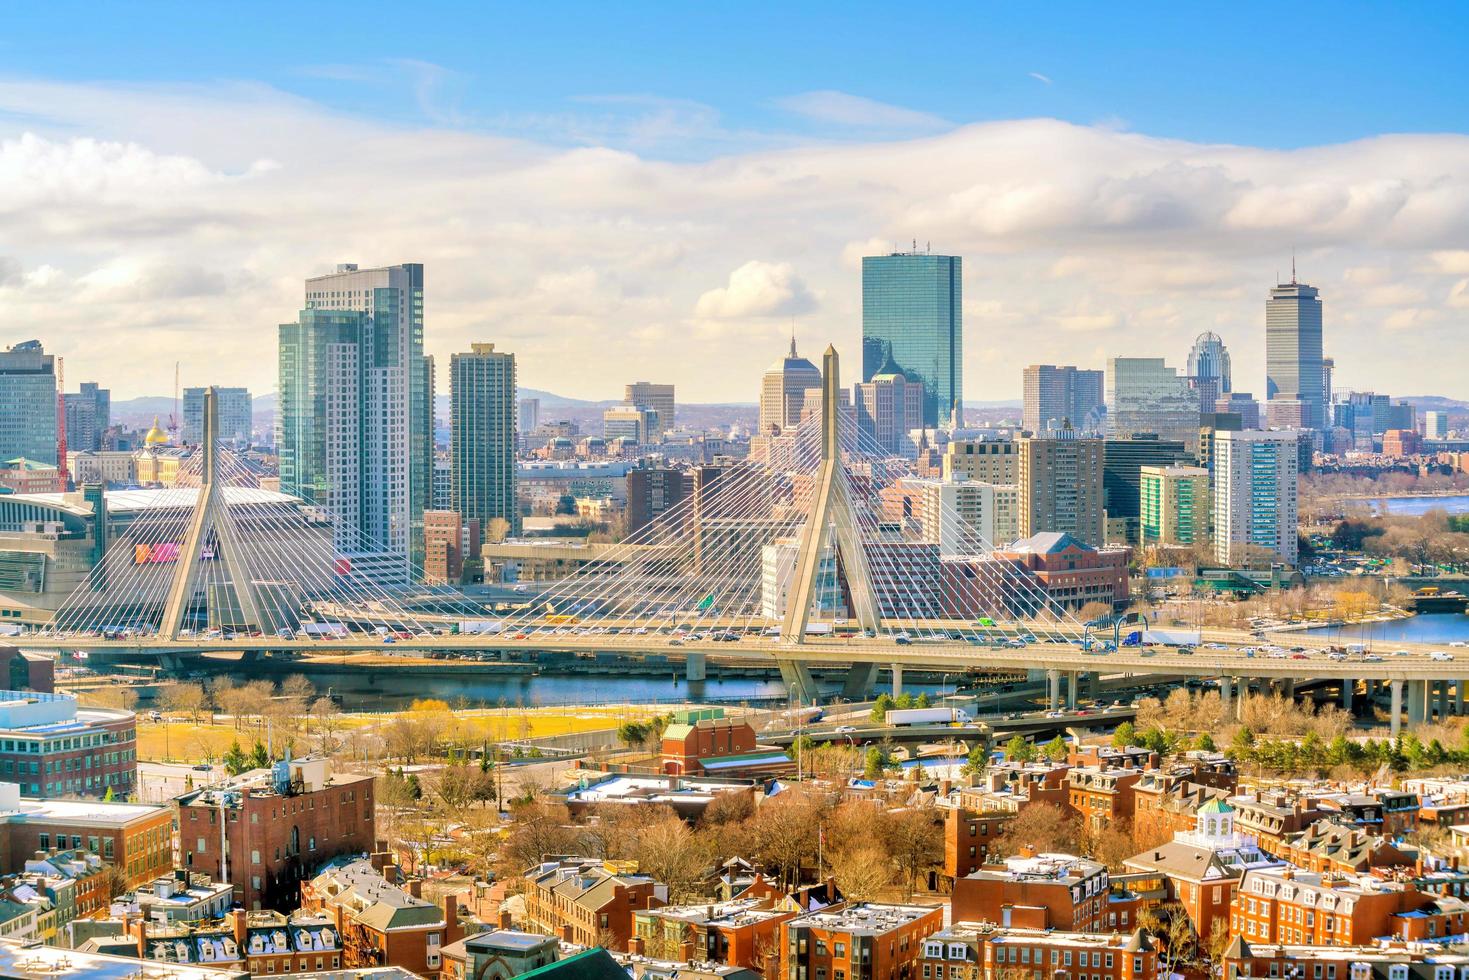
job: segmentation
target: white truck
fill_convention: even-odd
[[[347,638],[348,630],[344,624],[331,622],[302,622],[298,633],[303,636],[318,638]]]
[[[888,710],[885,714],[885,725],[890,726],[939,725],[955,723],[968,723],[973,720],[969,713],[963,709],[941,707],[935,708],[900,709]]]
[[[1177,630],[1146,629],[1143,639],[1144,645],[1158,645],[1180,647],[1186,646],[1195,647],[1201,643],[1201,632],[1197,630]]]
[[[458,622],[457,627],[458,633],[462,635],[499,634],[504,628],[504,622],[500,620],[464,620]]]

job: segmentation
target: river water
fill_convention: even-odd
[[[1433,613],[1418,615],[1405,619],[1362,626],[1336,627],[1325,628],[1325,632],[1344,643],[1357,642],[1384,642],[1399,641],[1433,643],[1447,643],[1454,640],[1469,641],[1469,615],[1458,613]],[[1323,631],[1315,630],[1318,635]],[[1290,634],[1279,634],[1286,637]]]
[[[1422,515],[1434,510],[1441,510],[1451,514],[1462,514],[1469,513],[1469,494],[1464,495],[1399,497],[1384,497],[1370,501],[1378,511],[1397,516],[1411,516]]]

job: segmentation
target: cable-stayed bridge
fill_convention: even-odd
[[[905,506],[900,480],[912,476],[910,463],[882,451],[842,405],[838,353],[827,348],[820,406],[794,431],[771,440],[767,458],[735,460],[696,471],[692,494],[572,573],[531,596],[512,615],[496,617],[458,590],[422,586],[422,574],[345,523],[326,500],[309,502],[261,489],[258,473],[217,440],[217,413],[212,393],[206,395],[204,451],[193,456],[176,489],[158,492],[149,506],[105,540],[103,557],[40,633],[25,638],[25,646],[117,651],[340,651],[379,648],[389,639],[401,650],[549,650],[684,654],[695,679],[709,655],[772,658],[795,695],[816,696],[810,665],[845,665],[847,697],[870,693],[879,663],[946,669],[1047,669],[1056,701],[1060,674],[1093,669],[1270,678],[1305,673],[1301,663],[1252,662],[1238,649],[1259,641],[1223,630],[1211,635],[1228,649],[1200,654],[1121,650],[1102,658],[1082,648],[1087,628],[1053,600],[1028,569],[1001,556],[955,508]],[[1453,665],[1431,660],[1426,649],[1388,666],[1417,678],[1453,676]],[[1352,664],[1352,674],[1336,674],[1334,664],[1311,664],[1314,676],[1371,677],[1376,665]],[[475,635],[448,635],[464,620],[481,623]]]

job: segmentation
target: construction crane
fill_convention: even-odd
[[[63,492],[68,489],[69,479],[67,460],[67,446],[64,371],[64,358],[58,355],[55,360],[57,393],[56,409],[57,413],[57,440],[58,472],[60,488]]]

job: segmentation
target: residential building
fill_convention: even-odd
[[[368,774],[333,773],[329,759],[307,758],[280,762],[267,769],[252,770],[217,786],[182,795],[177,801],[180,859],[186,869],[203,871],[232,884],[234,903],[248,910],[295,908],[300,882],[310,876],[321,863],[342,855],[369,852],[375,842],[374,777]]]
[[[774,363],[763,375],[759,403],[759,421],[756,436],[769,437],[799,426],[808,400],[814,405],[819,404],[822,381],[821,371],[809,360],[798,355],[794,336],[788,355]]]
[[[1435,905],[1438,897],[1417,890],[1411,883],[1387,881],[1365,875],[1341,875],[1304,871],[1285,864],[1268,868],[1251,868],[1243,874],[1230,909],[1231,932],[1248,943],[1273,942],[1347,946],[1365,944],[1385,936],[1400,934],[1394,919],[1401,913],[1424,913]],[[1452,922],[1437,930],[1439,936],[1462,932],[1462,922]],[[1455,900],[1458,916],[1466,916],[1464,902]]]
[[[1074,613],[1092,602],[1103,602],[1120,609],[1129,596],[1127,551],[1120,549],[1097,549],[1064,532],[1041,532],[994,551],[994,560],[1007,563],[1009,571],[1002,581],[1017,614],[1034,615],[1040,601]]]
[[[1182,440],[1162,439],[1151,433],[1138,433],[1127,437],[1105,439],[1103,446],[1103,497],[1107,532],[1106,539],[1109,543],[1136,544],[1140,539],[1141,495],[1141,471],[1144,466],[1167,466],[1179,461],[1193,462]],[[1195,440],[1198,433],[1195,420]]]
[[[714,799],[728,793],[754,797],[761,792],[762,784],[754,780],[719,777],[693,777],[673,775],[644,775],[610,774],[601,779],[567,790],[564,799],[568,814],[573,820],[588,816],[596,807],[606,804],[660,808],[666,807],[691,823],[695,822]],[[628,870],[627,865],[615,863],[607,866],[615,870]]]
[[[1143,466],[1140,471],[1140,539],[1142,544],[1170,547],[1189,547],[1208,544],[1211,513],[1210,498],[1210,472],[1202,467],[1166,466]]]
[[[1212,473],[1214,458],[1214,446],[1217,433],[1223,431],[1237,431],[1261,428],[1258,424],[1251,425],[1245,424],[1243,417],[1237,413],[1227,412],[1202,413],[1197,451],[1197,463]]]
[[[1229,396],[1232,390],[1232,377],[1230,356],[1221,338],[1211,331],[1206,331],[1197,337],[1187,359],[1186,371],[1189,384],[1197,394],[1200,412],[1213,412],[1218,399]]]
[[[1373,943],[1369,941],[1353,946],[1290,944],[1249,941],[1236,935],[1224,951],[1221,970],[1224,980],[1248,978],[1295,977],[1317,980],[1451,980],[1469,969],[1469,955],[1441,943],[1407,942]]]
[[[943,927],[943,907],[866,904],[813,912],[783,922],[781,928],[780,977],[792,978],[858,980],[877,977],[911,980],[917,976],[916,965],[923,955],[924,940]]]
[[[1216,797],[1200,807],[1196,814],[1194,830],[1176,832],[1173,840],[1149,849],[1124,862],[1130,872],[1157,874],[1163,881],[1169,899],[1181,905],[1198,935],[1205,941],[1218,929],[1229,930],[1231,904],[1238,886],[1246,871],[1255,868],[1284,867],[1283,863],[1262,851],[1254,838],[1235,830],[1233,808]]]
[[[942,467],[942,479],[952,482],[975,481],[999,485],[1013,485],[1019,482],[1019,443],[1013,440],[962,438],[949,440],[944,449]]]
[[[421,563],[422,514],[430,502],[433,461],[432,375],[429,359],[423,355],[423,265],[414,263],[366,270],[350,263],[338,265],[335,272],[306,280],[304,307],[295,323],[280,325],[279,403],[276,424],[282,491],[325,507],[337,518],[338,548],[347,552],[381,552]]]
[[[1105,395],[1107,411],[1106,433],[1109,438],[1127,438],[1139,433],[1152,433],[1161,439],[1182,441],[1190,450],[1197,441],[1200,412],[1199,398],[1191,388],[1187,377],[1181,377],[1160,358],[1108,358],[1105,374]]]
[[[1093,933],[1136,926],[1135,916],[1129,909],[1129,920],[1108,923],[1110,880],[1104,864],[1069,854],[1038,853],[1031,847],[1022,847],[1019,854],[955,880],[951,900],[953,922],[992,922],[1007,928],[1048,929]]]
[[[996,923],[957,922],[929,936],[924,942],[920,977],[938,980],[975,980],[1011,976],[1042,976],[1055,980],[1155,980],[1159,968],[1157,952],[1145,931],[1134,928],[1130,933],[1114,932],[1108,935],[1035,929],[1001,928]]]
[[[434,585],[460,584],[464,570],[464,524],[458,512],[451,510],[425,510],[424,515],[424,555],[423,574],[425,584]]]
[[[139,976],[140,968],[135,953],[124,956],[94,953],[51,946],[0,936],[0,970],[7,976],[34,980],[67,976],[86,977],[92,980],[124,980]],[[250,974],[241,966],[196,966],[171,961],[167,965],[169,980],[250,980]]]
[[[635,912],[635,935],[629,946],[629,953],[686,963],[696,962],[751,968],[766,976],[776,976],[780,955],[781,924],[796,917],[799,911],[787,903],[777,902],[773,897],[761,896],[682,906],[667,906]]]
[[[452,509],[452,452],[436,449],[434,457],[430,503],[427,509],[440,511]]]
[[[914,251],[862,258],[863,323],[862,380],[869,383],[878,374],[901,373],[907,380],[923,384],[922,426],[928,428],[962,426],[963,390],[962,258]]]
[[[478,522],[480,529],[488,529],[492,521],[505,520],[512,535],[520,534],[521,517],[517,499],[517,410],[516,363],[513,353],[496,352],[493,344],[475,343],[469,353],[457,353],[451,356],[451,453],[453,509],[467,522]]]
[[[1110,765],[1105,766],[1075,765],[1068,773],[1070,808],[1079,815],[1089,831],[1098,832],[1111,827],[1129,831],[1135,810],[1133,789],[1144,773],[1141,767]]]
[[[1211,494],[1213,536],[1216,560],[1229,565],[1253,565],[1269,561],[1295,565],[1297,560],[1297,505],[1299,458],[1299,431],[1252,431],[1216,433]]]
[[[625,385],[624,404],[653,412],[653,417],[646,442],[661,442],[665,434],[676,427],[676,414],[675,386],[671,384],[657,384],[641,381]]]
[[[861,451],[866,454],[880,454],[908,457],[916,456],[917,446],[909,433],[923,429],[924,390],[921,382],[908,381],[900,372],[874,374],[869,381],[853,385],[853,401],[862,442]]]
[[[1296,281],[1293,273],[1291,283],[1277,285],[1271,289],[1266,306],[1266,339],[1267,401],[1297,400],[1302,403],[1300,428],[1324,428],[1327,423],[1324,388],[1322,303],[1316,288]]]
[[[96,452],[107,448],[106,441],[107,432],[111,424],[110,409],[110,390],[102,388],[95,382],[83,382],[78,393],[67,393],[64,397],[64,405],[68,451]]]
[[[1069,426],[1079,431],[1097,432],[1105,408],[1103,371],[1082,369],[1072,366],[1032,365],[1024,368],[1022,425],[1025,430],[1037,435]]]
[[[999,810],[972,810],[965,807],[961,801],[960,805],[949,808],[944,815],[944,856],[941,873],[951,886],[954,880],[968,875],[991,863],[991,850],[1007,822],[1015,817],[1015,811]],[[976,794],[975,799],[985,800]]]
[[[445,980],[510,980],[560,960],[560,942],[554,937],[505,929],[500,929],[469,936],[444,946],[442,952],[443,968],[440,975]]]
[[[207,874],[189,872],[176,868],[172,874],[161,876],[113,899],[109,906],[114,917],[140,916],[156,923],[197,922],[223,918],[232,906],[232,890],[229,883],[213,881]]]
[[[54,357],[46,353],[40,341],[30,340],[15,345],[0,353],[0,460],[22,457],[58,465],[57,394]]]
[[[0,462],[0,494],[37,494],[65,492],[67,488],[59,468],[56,464],[20,457]]]
[[[1235,811],[1235,826],[1242,832],[1255,837],[1262,849],[1277,856],[1281,854],[1289,837],[1303,830],[1322,815],[1315,799],[1279,789],[1270,789],[1253,794],[1231,797],[1228,801]]]
[[[996,485],[980,482],[954,482],[934,480],[902,479],[899,483],[912,508],[911,516],[918,525],[924,541],[937,542],[941,559],[988,554],[994,547],[1003,547],[1016,539],[1018,531],[1019,488],[1015,485]]]
[[[1416,431],[1408,429],[1390,429],[1383,434],[1382,443],[1382,453],[1385,457],[1402,459],[1418,454],[1420,450],[1420,437]]]
[[[1411,867],[1415,857],[1394,846],[1391,839],[1355,826],[1346,825],[1327,817],[1312,823],[1304,830],[1287,836],[1278,851],[1279,856],[1291,864],[1305,870],[1324,873],[1355,874],[1367,872],[1375,868]]]
[[[667,886],[644,874],[639,874],[631,863],[588,858],[567,857],[545,861],[525,874],[525,918],[528,923],[568,942],[626,951],[634,930],[634,912],[666,906],[668,898]]]
[[[218,420],[218,439],[237,448],[246,448],[252,443],[253,423],[253,400],[248,389],[235,387],[215,387]],[[183,390],[182,405],[182,427],[180,433],[180,443],[187,445],[198,445],[203,437],[206,387],[190,387]]]
[[[387,965],[402,968],[418,975],[436,977],[444,967],[443,956],[445,947],[460,940],[465,935],[459,916],[459,895],[445,895],[440,905],[422,898],[421,879],[403,880],[396,865],[380,863],[379,856],[336,859],[326,864],[317,875],[301,884],[301,913],[327,918],[340,938],[343,966],[351,968]]]
[[[521,439],[525,440],[540,427],[541,403],[540,398],[520,398],[518,405],[518,429]]]
[[[43,799],[82,797],[126,796],[134,790],[136,762],[136,716],[124,709],[80,708],[74,696],[29,690],[0,691],[0,781],[16,783],[25,796]],[[10,659],[9,681],[30,683],[30,662],[22,657]]]
[[[99,856],[104,862],[120,868],[131,888],[173,871],[172,831],[173,809],[166,806],[86,800],[54,800],[22,798],[11,783],[0,784],[0,871],[19,871],[40,852],[56,850],[85,851]]]
[[[1190,767],[1171,767],[1167,770],[1147,770],[1133,787],[1133,811],[1132,828],[1134,841],[1139,847],[1171,839],[1175,833],[1196,829],[1198,809],[1214,799],[1227,800],[1235,785],[1236,779],[1232,771],[1225,786],[1213,786],[1194,781],[1195,770]]]
[[[1092,546],[1103,543],[1103,475],[1104,453],[1102,439],[1078,437],[1076,430],[1064,430],[1018,440],[1019,452],[1018,483],[1020,487],[1018,533],[1022,538],[1043,532],[1067,533]]]
[[[649,467],[630,470],[627,474],[627,509],[626,536],[632,540],[654,541],[679,531],[687,525],[689,508],[685,503],[689,498],[692,482],[691,475],[685,471],[663,467]],[[665,513],[669,516],[660,520]]]

